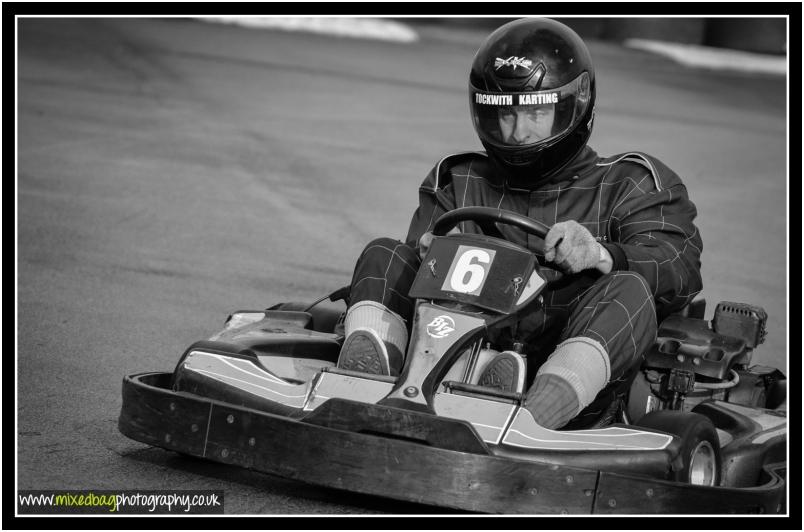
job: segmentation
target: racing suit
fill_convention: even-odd
[[[688,304],[702,288],[700,272],[701,237],[693,222],[697,211],[679,177],[655,158],[634,152],[601,159],[588,145],[572,162],[546,182],[532,187],[505,181],[481,151],[445,157],[431,170],[419,189],[419,205],[412,218],[405,243],[385,238],[371,242],[358,260],[351,285],[350,305],[363,300],[377,301],[403,318],[410,327],[415,303],[407,295],[420,263],[417,243],[443,213],[464,206],[496,207],[522,214],[550,226],[571,219],[585,226],[608,251],[613,259],[613,269],[608,275],[589,269],[548,284],[541,297],[526,310],[516,327],[498,332],[496,343],[523,342],[527,356],[529,380],[559,342],[581,335],[602,343],[609,355],[611,370],[610,382],[566,428],[587,427],[626,390],[645,353],[655,340],[657,321]],[[499,228],[505,239],[530,249],[544,266],[543,241],[515,227],[501,224]],[[460,232],[482,233],[473,221],[460,222]]]

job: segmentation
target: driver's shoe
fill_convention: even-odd
[[[525,363],[523,357],[518,353],[511,351],[506,351],[499,354],[488,363],[481,374],[478,380],[478,385],[486,387],[498,389],[502,391],[518,393],[522,393],[524,388],[525,368]]]
[[[372,328],[358,328],[346,338],[341,349],[337,364],[338,368],[373,374],[391,376],[399,375],[404,357],[397,347],[389,342],[384,342]]]

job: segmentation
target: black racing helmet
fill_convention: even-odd
[[[578,154],[589,139],[594,115],[595,79],[590,53],[581,38],[567,26],[551,19],[522,19],[505,24],[493,32],[480,47],[473,61],[469,82],[470,107],[474,126],[491,160],[507,175],[521,182],[538,183],[562,168]]]

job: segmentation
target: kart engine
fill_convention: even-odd
[[[676,314],[665,319],[658,329],[656,342],[646,355],[645,360],[630,389],[627,414],[631,422],[635,422],[648,412],[665,409],[689,411],[704,400],[715,399],[752,407],[777,408],[785,399],[785,391],[776,385],[785,378],[778,369],[762,366],[750,366],[753,349],[765,340],[767,313],[760,307],[743,303],[720,302],[717,306],[711,323],[703,319],[706,301],[700,300],[691,305],[686,315]]]

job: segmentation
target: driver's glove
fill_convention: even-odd
[[[420,238],[418,244],[419,244],[418,248],[420,257],[423,260],[427,253],[434,237],[433,233],[430,231],[426,231]],[[456,226],[446,234],[449,235],[460,233],[460,231],[457,226]]]
[[[611,268],[611,258],[608,252],[599,244],[591,233],[584,226],[573,220],[554,224],[545,238],[545,260],[554,263],[567,273],[577,273],[587,269],[598,269],[606,274]]]

